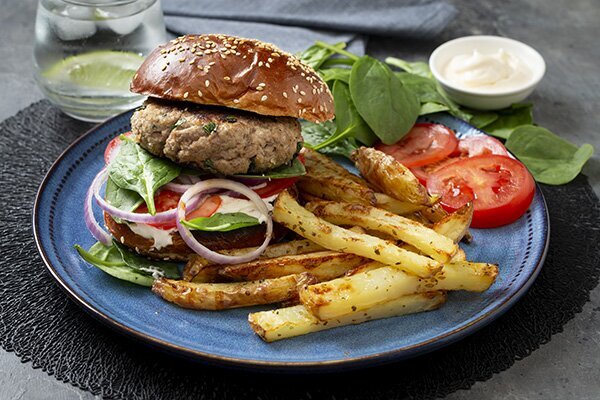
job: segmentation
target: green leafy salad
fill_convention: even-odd
[[[534,124],[532,104],[513,104],[510,108],[494,111],[480,111],[468,109],[455,103],[442,91],[425,62],[410,62],[389,56],[384,62],[366,55],[360,57],[345,50],[345,43],[332,44],[317,42],[299,55],[302,61],[315,69],[331,88],[334,98],[336,114],[335,122],[320,124],[302,121],[302,131],[307,145],[324,153],[348,156],[361,145],[370,146],[378,140],[386,144],[396,143],[408,133],[419,116],[439,112],[447,112],[498,138],[506,140],[505,146],[524,163],[538,182],[555,185],[565,184],[573,180],[593,153],[593,148],[588,143],[578,147],[547,130]]]

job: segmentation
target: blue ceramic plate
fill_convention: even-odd
[[[549,229],[546,205],[539,187],[529,211],[515,223],[498,229],[472,230],[474,242],[463,246],[469,260],[498,263],[501,272],[495,284],[485,293],[452,292],[445,306],[436,311],[382,320],[326,331],[269,344],[265,343],[254,334],[247,322],[248,313],[269,307],[257,307],[218,312],[185,310],[160,299],[148,289],[115,279],[81,260],[72,246],[79,244],[87,248],[95,242],[84,225],[83,210],[84,195],[93,178],[103,165],[103,152],[107,143],[118,134],[128,131],[131,112],[120,115],[91,130],[70,146],[56,161],[41,184],[34,209],[34,232],[39,250],[51,274],[68,294],[94,316],[111,326],[136,338],[189,357],[232,365],[279,369],[330,369],[377,364],[412,357],[445,346],[474,332],[501,315],[523,295],[540,271],[548,245]],[[421,120],[447,125],[462,136],[482,133],[464,122],[444,114],[437,114]]]

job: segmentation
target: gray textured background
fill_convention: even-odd
[[[541,52],[547,63],[547,75],[531,99],[535,105],[534,113],[536,122],[579,144],[589,142],[600,152],[600,46],[597,41],[600,30],[600,2],[596,0],[526,0],[480,1],[454,0],[461,13],[436,42],[377,38],[371,38],[367,52],[379,57],[393,55],[412,59],[425,58],[439,43],[452,38],[470,34],[499,34],[527,42]],[[600,289],[596,288],[584,310],[565,326],[563,333],[555,335],[550,342],[510,368],[487,381],[478,383],[469,390],[454,393],[449,399],[600,399]],[[41,97],[32,77],[31,57],[36,0],[0,0],[0,115],[0,120],[5,119]],[[59,381],[39,370],[35,370],[12,354],[0,350],[0,399],[91,399],[96,397]],[[600,157],[596,154],[584,170],[596,192],[600,195]]]

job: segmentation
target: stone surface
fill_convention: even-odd
[[[463,0],[454,2],[461,10],[461,14],[436,43],[377,38],[371,39],[368,51],[377,56],[395,55],[411,59],[424,58],[440,43],[448,39],[469,34],[499,34],[525,41],[539,50],[546,59],[548,66],[546,77],[531,99],[535,105],[536,122],[579,144],[586,142],[592,143],[600,152],[600,118],[597,107],[600,102],[600,76],[597,71],[600,60],[600,47],[596,43],[600,8],[597,0],[529,0],[495,2],[490,0],[475,3]],[[507,370],[473,386],[470,390],[455,392],[449,399],[600,399],[600,383],[598,379],[600,368],[600,289],[596,288],[584,310],[566,325],[563,333],[553,336],[551,341]],[[4,119],[41,97],[33,78],[31,57],[36,0],[0,0],[0,33],[3,39],[0,44],[0,119]],[[15,355],[0,350],[0,399],[95,399],[92,395],[57,380],[40,370],[33,370],[29,364],[22,364]],[[600,194],[600,158],[597,154],[588,164],[585,170],[596,192]]]

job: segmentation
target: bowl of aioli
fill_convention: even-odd
[[[475,109],[484,110],[491,110],[505,108],[528,97],[543,77],[545,72],[545,62],[542,56],[533,48],[521,42],[508,38],[496,36],[468,36],[449,41],[438,47],[431,55],[429,61],[429,66],[433,75],[450,98],[459,104]]]

